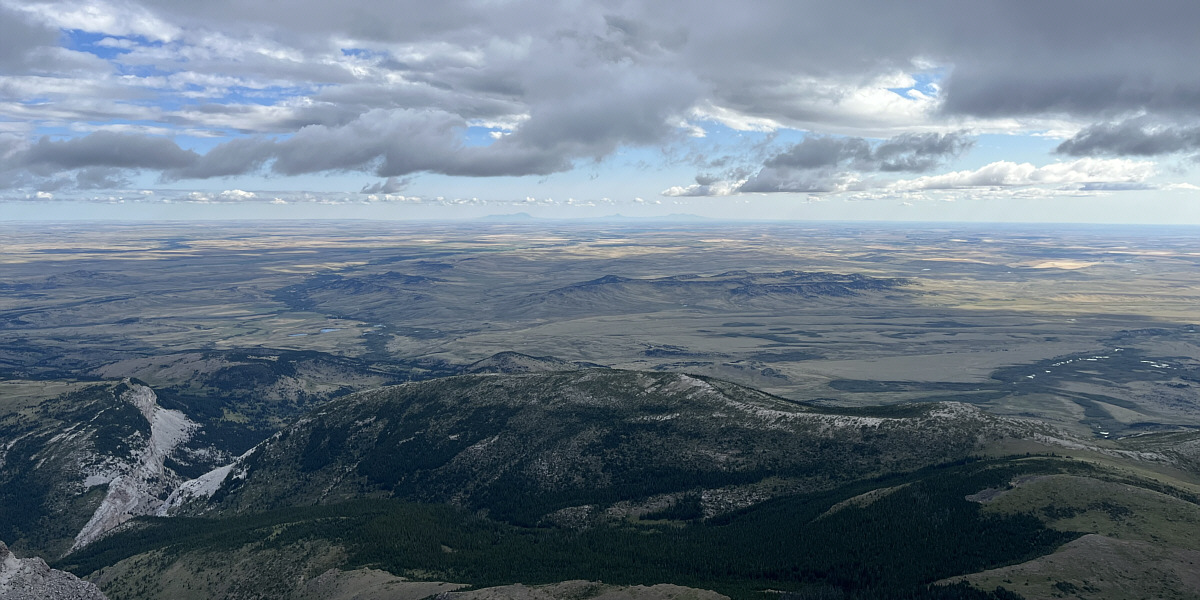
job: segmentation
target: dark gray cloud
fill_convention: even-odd
[[[271,160],[270,170],[283,176],[330,171],[366,171],[384,177],[392,177],[424,172],[477,177],[488,176],[546,174],[568,169],[580,150],[569,147],[536,148],[510,136],[488,146],[467,147],[461,142],[461,134],[467,123],[457,116],[437,111],[373,110],[345,125],[336,127],[316,125],[303,128],[293,136],[263,149],[260,162]]]
[[[329,51],[331,38],[376,45],[382,63],[430,87],[535,101],[540,89],[524,84],[550,72],[569,77],[555,65],[557,57],[572,54],[570,46],[585,47],[592,58],[609,62],[630,61],[633,71],[644,65],[664,65],[708,84],[704,95],[720,104],[763,117],[802,121],[823,116],[796,94],[796,80],[811,77],[851,82],[929,61],[951,70],[943,85],[946,113],[995,116],[1067,112],[1097,114],[1141,108],[1195,112],[1200,68],[1193,59],[1200,49],[1193,30],[1200,17],[1200,6],[1189,0],[1163,0],[1150,5],[1082,0],[994,0],[968,3],[934,0],[911,3],[857,1],[813,4],[774,0],[751,3],[661,1],[559,5],[527,0],[500,3],[347,1],[334,4],[318,0],[290,1],[288,10],[253,2],[148,0],[140,3],[165,22],[192,29],[221,32],[236,40],[263,39],[311,53]],[[247,53],[234,63],[217,61],[209,52],[188,56],[196,69],[247,69],[241,73],[328,83],[343,81],[347,73],[320,61],[276,60],[268,53]],[[589,69],[583,68],[569,83],[586,85]],[[144,60],[169,67],[159,52]]]
[[[762,169],[739,186],[735,191],[745,193],[825,193],[853,189],[847,180],[836,172],[828,171],[819,172],[782,170],[768,167]]]
[[[164,180],[204,179],[242,175],[262,171],[287,176],[326,172],[368,172],[387,178],[425,172],[474,177],[513,175],[548,174],[569,169],[575,159],[599,156],[625,141],[629,132],[618,125],[604,132],[601,124],[583,139],[567,138],[543,148],[529,142],[525,135],[512,134],[488,146],[464,146],[461,135],[467,124],[459,117],[443,112],[376,109],[340,126],[311,125],[300,129],[295,135],[281,139],[259,136],[236,138],[218,145],[203,155],[181,147],[173,140],[157,136],[101,131],[79,138],[57,141],[46,137],[23,149],[13,138],[4,138],[10,149],[0,165],[0,170],[24,169],[46,178],[58,172],[97,167],[160,172]]]
[[[872,158],[872,150],[868,141],[862,138],[843,138],[812,136],[794,145],[789,149],[767,160],[765,164],[767,167],[789,169],[814,169],[844,166],[848,163],[870,162]]]
[[[939,166],[947,159],[961,155],[974,145],[974,140],[961,133],[926,133],[922,134],[904,134],[885,141],[874,149],[872,160],[877,170],[885,172],[925,172]]]
[[[62,190],[92,190],[122,188],[128,187],[131,183],[122,169],[99,167],[84,168],[74,173],[62,174],[50,178],[37,181],[34,185],[39,192],[56,192]]]
[[[877,144],[856,136],[881,137],[908,130],[970,126],[971,119],[1046,118],[1097,124],[1060,146],[1061,153],[1150,155],[1195,151],[1200,109],[1200,39],[1193,32],[1200,8],[1194,0],[1168,0],[1139,4],[1088,0],[856,1],[817,3],[771,0],[749,3],[674,0],[584,3],[356,0],[292,0],[283,11],[274,3],[234,1],[133,0],[119,3],[50,0],[46,3],[0,4],[0,117],[52,125],[113,119],[239,135],[201,155],[164,138],[91,136],[65,141],[38,140],[20,155],[24,167],[42,177],[90,167],[160,171],[166,180],[199,179],[267,172],[279,175],[350,171],[395,178],[425,172],[467,176],[546,175],[609,156],[623,147],[658,147],[679,141],[682,121],[697,113],[803,129],[818,133],[764,162],[741,156],[741,162],[762,167],[745,185],[750,189],[819,190],[848,185],[841,173],[925,172],[969,148],[970,141],[960,135],[908,134]],[[154,73],[146,77],[108,77],[102,60],[58,47],[59,31],[46,23],[130,38],[115,63],[122,73]],[[480,121],[512,128],[488,147],[464,143],[463,129]],[[1122,119],[1144,112],[1161,127],[1139,127]],[[904,80],[913,74],[938,80],[936,86]],[[94,15],[86,23],[65,20],[69,14]],[[168,43],[141,44],[136,35]]]
[[[737,191],[752,193],[792,192],[797,193],[814,193],[838,191],[855,188],[860,174],[880,172],[925,172],[943,164],[946,160],[960,155],[973,145],[974,140],[962,133],[923,133],[919,134],[903,134],[873,145],[865,138],[811,136],[765,161],[763,168],[744,183]]]
[[[1139,111],[1196,116],[1200,110],[1200,65],[1193,59],[1200,45],[1192,30],[1200,15],[1200,5],[1183,0],[1168,0],[1147,5],[1119,2],[1088,2],[1080,0],[1041,2],[1023,0],[1012,2],[973,3],[956,8],[981,21],[977,27],[964,27],[951,34],[933,33],[942,47],[940,52],[955,66],[943,86],[945,112],[981,116],[1007,116],[1056,114],[1073,117],[1103,117]]]
[[[938,166],[947,159],[961,154],[973,145],[973,140],[963,133],[921,133],[896,136],[874,146],[866,139],[857,137],[810,136],[785,151],[766,160],[764,166],[779,169],[829,169],[843,167],[858,171],[909,172],[923,172]]]
[[[32,187],[40,191],[111,189],[126,187],[130,184],[128,173],[135,171],[147,170],[165,172],[189,167],[204,158],[194,152],[180,148],[175,142],[166,138],[107,131],[98,131],[79,138],[55,141],[45,136],[29,146],[15,141],[9,136],[0,137],[0,187]]]
[[[695,185],[671,187],[662,193],[669,196],[721,196],[739,193],[824,193],[864,189],[870,185],[868,179],[872,174],[888,172],[925,172],[943,164],[947,159],[960,155],[973,145],[973,139],[962,133],[923,133],[919,134],[904,134],[878,142],[856,137],[810,136],[786,149],[767,158],[756,172],[746,178],[741,173],[722,179],[706,175],[697,176]]]
[[[164,180],[220,177],[247,173],[258,169],[271,155],[262,149],[269,149],[272,141],[260,138],[236,139],[218,146],[204,155],[182,148],[174,141],[165,137],[140,134],[98,131],[79,138],[56,140],[45,137],[27,146],[14,141],[11,137],[0,138],[0,173],[24,173],[22,177],[9,176],[8,186],[31,185],[42,191],[53,191],[61,189],[107,189],[129,186],[129,173],[140,171],[160,172]]]
[[[213,148],[203,155],[193,155],[189,161],[163,172],[163,179],[169,181],[184,179],[207,179],[217,177],[227,177],[241,175],[258,171],[273,157],[275,148],[274,140],[262,137],[245,137],[232,139]]]
[[[196,153],[182,149],[174,142],[165,138],[104,131],[98,131],[82,137],[58,141],[43,137],[30,147],[16,156],[16,162],[35,172],[50,170],[70,170],[88,167],[112,167],[130,169],[154,169],[158,170],[180,168],[194,163],[199,158]]]
[[[76,172],[74,187],[78,189],[108,189],[128,187],[131,183],[123,170],[113,168],[97,167],[89,167]]]
[[[1148,122],[1144,119],[1131,119],[1122,122],[1095,124],[1084,129],[1058,146],[1056,152],[1073,156],[1117,155],[1128,156],[1153,156],[1176,153],[1200,151],[1200,126],[1183,126]]]
[[[12,67],[24,63],[37,48],[55,45],[58,34],[56,30],[47,26],[35,23],[26,15],[0,3],[0,66]]]

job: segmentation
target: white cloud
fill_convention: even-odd
[[[1101,183],[1141,183],[1155,174],[1155,163],[1151,161],[1141,161],[1126,159],[1102,159],[1086,158],[1070,162],[1058,163],[1037,167],[1032,164],[1003,161],[994,162],[975,170],[967,170],[897,181],[888,186],[891,190],[899,191],[999,187]]]
[[[238,189],[231,190],[226,190],[221,192],[219,196],[222,200],[231,201],[238,201],[251,200],[257,198],[257,194],[251,192]]]
[[[734,181],[727,181],[723,180],[705,183],[697,183],[686,186],[673,186],[661,192],[662,196],[675,197],[727,196],[737,194],[746,180]]]
[[[803,130],[819,137],[840,134],[875,139],[906,133],[1001,132],[1071,138],[1097,119],[1158,112],[1168,124],[1192,127],[1199,118],[1195,36],[1187,35],[1200,10],[1194,2],[1137,9],[1117,3],[1095,3],[1082,15],[1069,3],[1023,4],[991,0],[948,12],[931,3],[814,4],[772,3],[690,5],[676,0],[550,4],[525,0],[476,3],[468,16],[454,3],[291,0],[285,9],[259,2],[180,2],[172,0],[0,0],[0,131],[14,131],[27,146],[41,137],[103,131],[170,138],[187,151],[191,137],[220,136],[230,139],[194,169],[160,173],[168,181],[197,177],[370,173],[385,177],[550,175],[645,151],[640,165],[654,167],[656,149],[669,148],[663,163],[705,155],[714,180],[663,189],[665,196],[729,196],[749,182],[745,192],[846,193],[857,191],[1076,186],[1078,192],[1145,188],[1154,163],[1097,160],[1039,166],[1026,162],[1045,142],[1001,144],[1006,160],[977,169],[900,181],[858,165],[839,164],[828,173],[803,173],[781,168],[755,173],[770,148]],[[21,174],[13,164],[6,185],[30,191],[29,177],[73,177],[69,169]],[[665,180],[650,187],[602,189],[595,193],[627,196],[668,186]],[[462,132],[472,126],[489,127],[490,140],[467,143]],[[403,186],[364,186],[379,199]],[[550,182],[539,195],[578,193]],[[716,124],[755,134],[734,141]],[[456,180],[453,194],[492,193],[493,188],[460,189]],[[249,200],[212,191],[207,201]]]
[[[120,37],[134,35],[161,42],[170,42],[181,34],[180,28],[164,21],[144,7],[132,2],[112,3],[94,0],[87,1],[72,0],[64,2],[13,3],[13,7],[28,12],[44,22],[63,29],[88,31]]]
[[[691,117],[696,120],[716,122],[738,131],[751,131],[768,132],[778,130],[783,126],[774,119],[751,116],[726,108],[707,103],[692,109]]]
[[[136,47],[138,44],[133,40],[125,38],[106,37],[95,43],[95,45],[103,47],[126,49],[130,49]]]

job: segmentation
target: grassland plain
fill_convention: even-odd
[[[1080,394],[1125,397],[1138,407],[1091,403],[1092,414],[1125,424],[1199,425],[1186,406],[1200,352],[1200,334],[1192,327],[1200,294],[1193,230],[1185,228],[1010,228],[690,224],[683,226],[620,223],[530,224],[347,224],[140,224],[136,226],[3,225],[6,242],[0,287],[0,368],[11,377],[65,378],[113,373],[96,370],[122,359],[153,359],[175,353],[264,349],[321,352],[387,369],[403,379],[418,378],[508,350],[632,369],[685,371],[737,381],[785,396],[864,404],[912,399],[901,394],[844,393],[827,385],[837,379],[988,383],[997,369],[1128,348],[1164,365],[1160,376],[1122,382],[1088,381],[1113,393],[1062,380],[995,399],[989,408],[1046,414],[1091,429]],[[876,286],[822,289],[797,285],[803,276],[865,278]],[[1118,367],[1099,366],[1098,380]]]
[[[114,597],[178,597],[187,584],[201,597],[243,597],[273,574],[307,583],[327,572],[331,590],[378,567],[402,577],[487,585],[542,583],[631,572],[624,584],[675,582],[758,598],[765,582],[792,581],[790,592],[820,598],[895,592],[972,597],[964,588],[926,588],[932,581],[965,577],[986,590],[1017,587],[1028,597],[1134,598],[1138,589],[1180,598],[1200,592],[1185,567],[1198,549],[1162,533],[1195,531],[1190,509],[1200,488],[1200,322],[1195,228],[1012,227],[689,223],[685,225],[624,223],[149,223],[133,225],[0,224],[0,470],[4,503],[37,509],[31,522],[0,518],[18,550],[57,559],[112,485],[88,481],[76,462],[99,457],[129,463],[119,444],[153,436],[151,420],[129,411],[123,387],[153,389],[157,410],[177,412],[195,426],[162,465],[169,480],[194,478],[271,438],[253,461],[273,460],[300,492],[292,498],[261,482],[217,494],[212,514],[242,514],[253,522],[199,520],[199,528],[243,527],[242,546],[175,548],[154,535],[194,534],[184,520],[141,520],[148,539],[121,534],[74,561],[110,559],[95,576]],[[596,572],[565,563],[547,572],[438,571],[438,561],[488,563],[501,555],[439,543],[427,564],[387,562],[386,552],[331,535],[322,518],[350,524],[396,510],[443,530],[489,531],[517,556],[546,556],[525,543],[599,560],[595,548],[635,547],[647,540],[730,545],[731,515],[760,510],[740,536],[765,535],[773,501],[814,519],[795,521],[795,540],[815,536],[835,517],[854,535],[878,536],[880,529],[853,525],[919,505],[923,493],[975,535],[1029,534],[1040,546],[978,554],[983,541],[953,540],[942,550],[976,557],[976,562],[929,570],[916,580],[814,567],[787,548],[800,570],[755,563],[726,581],[663,557],[665,571],[615,562]],[[980,422],[1024,423],[1021,435],[930,437],[928,430],[855,432],[824,443],[830,459],[799,466],[807,433],[768,428],[753,435],[707,432],[708,442],[687,446],[693,484],[634,467],[681,438],[669,410],[626,431],[580,413],[560,423],[599,438],[547,437],[545,456],[495,468],[496,480],[450,494],[448,466],[462,444],[507,439],[496,423],[544,423],[555,410],[491,400],[467,373],[495,373],[490,382],[561,378],[545,390],[575,389],[580,371],[599,367],[613,394],[633,370],[668,405],[684,377],[726,394],[844,420],[921,419],[939,406],[957,406]],[[480,406],[450,418],[430,394],[393,406],[396,422],[364,414],[349,428],[319,407],[355,405],[364,390],[407,382],[426,390],[454,389]],[[964,473],[962,489],[934,488],[918,470],[974,456],[1002,462],[985,485]],[[557,476],[557,492],[527,497],[521,475]],[[1070,457],[1069,467],[1042,468],[1018,459],[1026,453]],[[397,500],[452,503],[467,513],[426,513],[430,505],[398,509]],[[323,517],[289,512],[300,497],[335,511]],[[385,470],[337,469],[364,452]],[[271,595],[297,598],[323,588],[284,586]],[[336,513],[365,495],[383,504]],[[234,568],[240,560],[261,555],[263,568]],[[1087,570],[1106,569],[1120,577],[1086,578]],[[656,541],[637,556],[655,564]],[[859,561],[880,548],[847,549]],[[431,541],[396,524],[396,535]],[[920,517],[910,535],[935,526]],[[252,521],[268,505],[281,512]],[[218,584],[220,571],[243,574]],[[400,437],[432,414],[441,417]]]

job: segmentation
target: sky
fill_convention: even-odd
[[[548,218],[690,214],[721,219],[1200,223],[1200,2],[1177,0],[1138,3],[1088,0],[872,1],[589,1],[203,0],[0,0],[0,219],[213,219],[300,218],[449,219],[519,213]]]

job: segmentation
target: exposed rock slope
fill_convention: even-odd
[[[154,391],[143,385],[129,384],[129,389],[122,394],[121,398],[137,407],[150,426],[150,433],[141,448],[137,449],[124,461],[114,461],[111,470],[90,474],[87,483],[99,483],[106,478],[108,485],[106,495],[90,519],[76,536],[71,550],[80,548],[135,516],[154,514],[162,502],[161,497],[179,485],[181,478],[165,466],[164,462],[170,453],[196,429],[196,425],[180,412],[163,408],[157,404]]]
[[[34,409],[0,416],[0,515],[0,533],[21,550],[51,556],[82,546],[134,515],[152,514],[166,494],[184,480],[167,463],[184,449],[180,448],[197,427],[180,412],[160,407],[151,388],[126,379],[123,383],[104,383],[87,386],[40,404]]]

